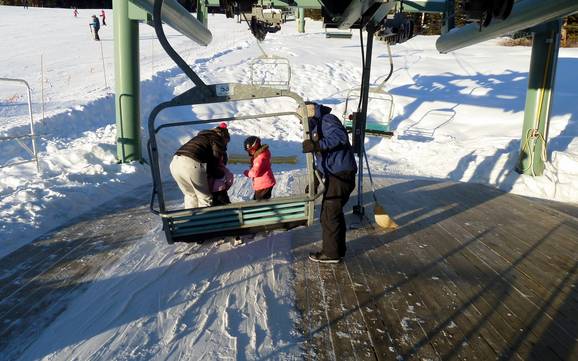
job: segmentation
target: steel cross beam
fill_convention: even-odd
[[[578,0],[521,0],[515,4],[510,15],[506,20],[500,21],[493,21],[488,27],[480,28],[479,24],[470,24],[440,36],[436,43],[436,47],[440,53],[446,53],[485,41],[505,34],[522,30],[569,15],[578,11]]]

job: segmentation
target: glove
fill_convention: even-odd
[[[246,170],[243,172],[244,176],[249,177],[249,170]]]
[[[319,143],[308,139],[308,140],[303,141],[302,146],[302,152],[304,153],[319,152],[320,150]]]

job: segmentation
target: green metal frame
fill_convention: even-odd
[[[208,2],[205,0],[197,0],[196,4],[197,8],[197,20],[206,27],[207,25],[208,27]]]
[[[153,12],[154,27],[159,41],[166,52],[193,82],[195,86],[172,100],[159,104],[152,110],[148,120],[149,139],[147,144],[153,181],[153,190],[150,206],[152,212],[161,215],[167,243],[180,242],[203,241],[214,237],[254,232],[264,229],[288,228],[300,225],[312,225],[314,218],[314,202],[322,193],[322,188],[315,194],[315,177],[321,178],[314,168],[313,154],[309,153],[305,154],[308,173],[308,192],[298,196],[282,197],[266,201],[237,203],[224,206],[178,210],[168,210],[166,205],[158,155],[157,134],[160,130],[169,127],[204,124],[216,122],[245,120],[281,116],[295,116],[303,126],[303,139],[310,139],[309,125],[304,101],[298,94],[288,91],[250,85],[231,83],[206,85],[170,45],[164,33],[160,16],[164,0],[155,0]],[[155,120],[161,111],[168,108],[182,106],[204,105],[275,98],[292,98],[299,107],[288,111],[210,119],[168,123],[155,127]],[[158,205],[158,210],[154,208],[155,198]]]
[[[446,0],[445,3],[446,8],[443,12],[443,23],[441,31],[442,35],[447,33],[454,28],[455,28],[455,0]]]
[[[229,83],[206,85],[214,95],[208,96],[195,87],[167,102],[161,103],[152,110],[148,122],[149,137],[148,146],[153,182],[153,193],[150,206],[151,210],[162,217],[164,231],[168,243],[179,242],[200,242],[218,236],[237,235],[254,232],[265,229],[289,228],[301,225],[312,225],[314,220],[314,202],[322,193],[322,186],[318,192],[314,194],[314,181],[319,175],[314,171],[313,154],[306,153],[308,176],[308,193],[296,196],[282,197],[260,202],[255,201],[236,203],[224,206],[178,210],[167,209],[160,169],[157,141],[157,135],[160,130],[170,127],[195,125],[226,121],[234,121],[293,115],[303,124],[303,139],[310,139],[309,130],[304,101],[300,96],[292,92],[241,84]],[[161,111],[171,107],[213,104],[247,100],[268,99],[282,97],[291,98],[299,105],[297,110],[211,119],[197,120],[183,122],[167,123],[157,126],[154,122]],[[158,210],[153,207],[156,199],[158,206]]]
[[[548,132],[558,57],[560,45],[560,34],[562,22],[557,20],[542,25],[533,29],[533,41],[529,75],[529,84],[527,93],[520,153],[517,171],[523,174],[534,176],[542,176],[547,158],[547,146]]]
[[[140,81],[139,38],[139,20],[138,8],[126,0],[113,0],[113,5],[115,72],[115,107],[117,135],[117,159],[123,163],[142,160],[141,148],[140,121]],[[138,16],[136,20],[131,16]]]
[[[297,10],[297,22],[298,32],[301,33],[305,33],[305,12],[303,7],[299,7]]]
[[[363,96],[366,97],[366,104],[364,116],[365,129],[365,133],[376,135],[389,137],[393,136],[393,133],[390,129],[390,123],[393,117],[394,109],[394,100],[392,95],[385,90],[385,85],[391,77],[393,73],[393,58],[390,45],[388,41],[386,41],[387,48],[390,66],[389,72],[385,77],[385,79],[376,86],[369,86],[369,81],[366,82],[368,89]],[[374,104],[380,101],[385,101],[389,103],[389,107],[387,121],[367,122],[367,113],[370,103]],[[359,94],[354,96],[359,99],[362,95],[363,84],[362,89],[356,88],[350,89],[347,93],[345,107],[342,117],[343,119],[343,123],[347,130],[353,132],[355,126],[353,121],[349,119],[350,112],[349,109],[349,104],[353,98],[353,94]],[[372,41],[367,43],[369,47]]]
[[[326,26],[328,25],[324,23],[324,28],[325,36],[326,38],[347,39],[351,39],[353,34],[351,29],[346,30],[342,30],[335,28]],[[328,30],[328,29],[332,29],[333,30]]]
[[[507,19],[500,21],[493,21],[486,27],[482,27],[478,24],[470,24],[442,35],[436,42],[436,47],[440,53],[446,53],[479,43],[506,34],[534,27],[533,31],[534,35],[529,76],[529,84],[527,93],[520,153],[516,170],[523,174],[534,176],[542,175],[547,157],[547,149],[548,131],[556,70],[560,41],[560,18],[578,12],[578,0],[520,0],[515,3],[510,14]]]
[[[142,161],[140,125],[140,71],[139,48],[139,22],[151,23],[154,4],[154,0],[113,0],[114,42],[115,68],[115,108],[117,132],[117,158],[119,162],[124,163],[135,161]],[[159,16],[166,23],[200,45],[207,45],[212,39],[212,33],[202,25],[175,0],[166,0],[163,9]]]

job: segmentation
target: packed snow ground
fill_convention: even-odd
[[[287,358],[297,353],[289,269],[290,240],[280,233],[235,250],[218,243],[191,253],[185,246],[167,247],[158,228],[125,256],[116,268],[104,271],[99,281],[74,303],[25,353],[21,359],[216,359]],[[492,41],[447,55],[437,54],[434,37],[419,37],[393,47],[395,73],[385,87],[394,97],[395,110],[391,125],[397,136],[391,139],[368,137],[366,148],[375,174],[441,178],[484,183],[519,194],[577,203],[578,193],[571,187],[578,182],[577,114],[578,49],[561,49],[549,137],[549,161],[544,177],[532,178],[514,172],[520,145],[530,48],[505,48]],[[0,169],[0,257],[106,201],[150,182],[148,166],[137,164],[116,164],[114,103],[113,90],[112,12],[107,12],[109,25],[100,29],[101,43],[92,41],[88,21],[98,10],[81,10],[77,19],[69,9],[43,9],[0,6],[0,30],[4,36],[0,48],[1,77],[26,79],[32,87],[34,116],[40,136],[39,143],[41,176],[36,175],[33,163]],[[289,58],[292,70],[291,89],[302,96],[331,106],[340,117],[348,90],[361,82],[359,38],[356,32],[351,40],[326,39],[319,22],[307,21],[307,34],[296,33],[296,23],[287,23],[279,33],[269,34],[263,46],[269,53]],[[245,25],[218,15],[208,17],[214,40],[208,47],[200,47],[168,28],[169,40],[207,83],[249,82],[249,62],[261,54]],[[150,27],[140,25],[143,135],[149,111],[157,104],[187,89],[192,85],[161,49]],[[299,154],[301,134],[298,125],[284,118],[231,124],[230,153],[240,153],[243,138],[256,134],[272,147],[273,155]],[[19,135],[28,130],[27,109],[23,89],[0,83],[0,137]],[[277,103],[262,102],[257,104],[244,103],[208,108],[180,109],[162,115],[160,120],[224,115],[233,112],[245,114],[277,108]],[[193,129],[174,128],[162,133],[160,141],[164,168],[176,148],[193,134]],[[293,193],[291,177],[303,167],[302,157],[298,167],[276,166],[276,195]],[[0,166],[28,157],[16,142],[0,142]],[[386,46],[379,42],[375,45],[372,79],[383,78],[388,68]],[[235,201],[251,197],[250,185],[241,176],[231,193]],[[389,111],[386,103],[374,103],[373,114],[383,117]],[[243,165],[231,167],[236,174],[242,174]]]

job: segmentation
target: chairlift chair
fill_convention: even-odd
[[[215,237],[234,236],[260,231],[314,224],[314,202],[323,192],[322,186],[315,192],[315,178],[320,179],[320,175],[315,171],[312,153],[305,154],[308,186],[305,193],[263,201],[249,201],[214,207],[168,210],[160,167],[157,135],[163,128],[213,123],[225,121],[237,121],[282,116],[295,116],[303,125],[303,139],[309,139],[309,127],[304,100],[295,93],[268,87],[233,83],[208,85],[203,82],[169,44],[164,33],[160,19],[162,0],[155,0],[153,19],[158,39],[167,53],[193,82],[195,86],[170,100],[157,105],[150,113],[148,121],[149,138],[147,144],[153,183],[153,189],[150,205],[151,211],[161,217],[166,238],[169,244],[176,242],[201,242]],[[204,105],[277,98],[282,97],[293,99],[298,106],[297,110],[293,109],[269,113],[227,117],[215,119],[201,119],[189,121],[166,121],[160,125],[156,124],[157,116],[165,109],[181,106]]]
[[[352,33],[351,29],[343,30],[338,29],[336,24],[326,23],[323,24],[326,39],[327,38],[348,39],[352,39]]]
[[[167,207],[161,174],[157,141],[157,134],[164,128],[195,125],[228,121],[226,122],[284,116],[294,116],[302,121],[304,139],[308,139],[309,129],[303,99],[294,93],[250,85],[230,83],[207,85],[217,95],[209,96],[200,93],[197,89],[193,88],[169,101],[157,105],[152,111],[148,119],[149,139],[147,146],[151,163],[151,170],[153,178],[153,193],[150,205],[151,211],[161,216],[164,230],[168,243],[179,242],[198,242],[217,237],[254,233],[259,231],[313,224],[314,202],[322,193],[314,193],[314,178],[320,176],[314,171],[312,154],[307,154],[307,169],[308,193],[292,196],[275,198],[267,201],[250,201],[215,207],[171,210]],[[292,98],[300,106],[298,111],[289,111],[188,121],[168,122],[157,126],[155,122],[160,112],[170,107],[223,103],[247,100],[270,99],[279,97]],[[159,208],[155,209],[155,201]]]
[[[394,99],[392,95],[385,90],[385,85],[389,80],[393,73],[393,59],[390,45],[387,41],[387,46],[390,68],[388,73],[383,81],[376,86],[368,86],[367,101],[367,117],[365,125],[365,133],[370,134],[388,137],[394,136],[390,128],[390,124],[394,114]],[[346,98],[344,111],[342,117],[343,124],[349,132],[354,128],[353,123],[353,114],[352,105],[353,99],[359,99],[361,95],[361,89],[357,88],[348,90]],[[374,104],[381,104],[385,110],[385,118],[379,117],[379,115],[374,115],[376,109],[380,109]]]
[[[290,61],[286,58],[267,54],[263,51],[262,55],[254,59],[250,63],[250,84],[254,86],[261,86],[290,91],[291,71]]]
[[[390,129],[390,123],[393,117],[394,111],[394,101],[393,96],[381,87],[370,87],[368,97],[368,104],[367,120],[365,129],[365,133],[382,136],[391,136],[394,134]],[[351,131],[353,127],[351,116],[357,104],[353,101],[361,96],[359,87],[348,90],[342,117],[343,123],[347,130]],[[378,117],[375,113],[380,109],[384,110],[385,118]]]
[[[416,141],[421,142],[430,142],[435,140],[435,132],[444,126],[454,119],[457,113],[454,107],[450,108],[446,108],[430,109],[421,116],[419,120],[415,121],[408,126],[399,137],[399,139]]]

